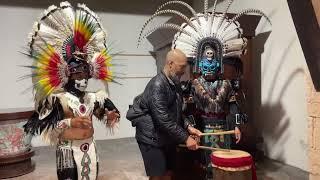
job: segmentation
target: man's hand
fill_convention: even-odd
[[[109,111],[105,112],[107,113],[107,122],[109,126],[113,127],[115,123],[119,122],[120,114],[116,112],[118,111],[114,110],[111,110],[113,111]]]
[[[238,144],[240,142],[241,138],[241,132],[239,128],[237,127],[235,127],[235,132],[236,144]]]
[[[198,145],[196,140],[194,140],[190,135],[186,141],[186,145],[189,150],[197,150],[198,149]]]
[[[201,131],[191,126],[189,126],[188,129],[189,134],[194,135],[198,137],[200,137],[202,133]]]
[[[85,116],[83,117],[75,117],[71,119],[71,127],[74,128],[81,128],[85,129],[92,128],[92,122],[90,117]]]

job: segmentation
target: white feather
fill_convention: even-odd
[[[205,17],[204,18],[204,14],[200,13],[196,15],[199,17],[200,25],[201,25],[199,30],[198,31],[199,35],[203,38],[207,37],[206,36],[207,25],[208,23]]]
[[[218,24],[219,24],[221,17],[222,19],[222,14],[217,14],[216,16],[215,14],[211,27],[211,37],[215,36],[217,32],[218,28]]]
[[[232,31],[234,31],[238,32],[238,29],[241,27],[236,25],[238,24],[234,24],[229,26],[227,24],[227,28],[224,27],[222,30],[221,32],[220,30],[220,37],[224,38],[225,41],[226,39],[225,37],[230,33],[232,33]]]
[[[175,47],[175,49],[179,49],[184,52],[187,57],[189,57],[191,56],[189,55],[194,53],[194,48],[189,44],[182,42],[176,42],[175,45],[174,49]]]
[[[57,6],[53,5],[49,6],[45,11],[44,9],[43,16],[47,16],[50,12],[58,8]]]
[[[216,31],[216,36],[218,39],[222,39],[221,33],[222,34],[224,30],[224,26],[225,28],[228,24],[228,20],[227,19],[223,19],[225,20],[222,20],[222,22],[220,26],[220,28],[219,26],[217,30]]]
[[[209,37],[211,36],[212,22],[213,24],[214,17],[211,13],[208,17],[208,25],[206,33],[206,36]]]
[[[61,10],[61,11],[64,15],[65,17],[65,21],[68,23],[66,24],[71,31],[73,30],[75,18],[75,13],[72,7],[69,2],[61,2],[60,5],[60,7],[66,7]]]
[[[99,91],[95,93],[96,100],[99,104],[101,108],[102,107],[104,106],[105,99],[109,98],[108,97],[108,95],[106,91],[102,90]]]
[[[186,32],[191,35],[190,40],[194,43],[198,42],[199,40],[203,38],[202,36],[191,27],[187,25],[186,27],[184,24],[180,27],[183,27]]]
[[[225,35],[221,37],[221,38],[223,42],[234,39],[239,38],[241,37],[242,33],[242,29],[236,29],[228,33],[225,33]]]
[[[234,39],[226,42],[224,45],[224,49],[225,53],[227,53],[233,51],[241,51],[245,49],[247,45],[247,39],[245,38],[237,38],[239,39]]]
[[[223,56],[229,57],[230,56],[240,57],[245,51],[247,44],[247,40],[242,38],[243,31],[239,22],[235,20],[245,13],[252,12],[264,15],[261,11],[255,10],[250,9],[242,12],[232,22],[226,15],[229,8],[233,1],[234,0],[229,0],[229,2],[224,13],[215,13],[215,9],[217,2],[215,0],[214,8],[214,12],[206,14],[201,13],[195,14],[190,19],[194,24],[195,30],[185,24],[180,27],[188,34],[180,33],[184,31],[181,31],[176,33],[172,42],[172,48],[179,48],[189,56],[187,57],[196,56],[197,52],[197,47],[201,41],[205,38],[217,38],[223,45]],[[206,6],[207,1],[205,1],[203,6],[207,7]],[[171,2],[171,1],[162,6],[163,7]]]
[[[180,33],[175,39],[175,41],[179,41],[187,43],[195,47],[196,49],[196,43],[197,45],[198,41],[192,37],[189,36],[189,35],[182,33]]]
[[[222,56],[226,57],[241,57],[242,54],[243,56],[243,51],[234,51],[227,53]]]
[[[196,48],[192,45],[186,42],[178,41],[180,42],[175,43],[176,46],[175,47],[183,51],[183,52],[188,51],[194,51],[195,49]]]

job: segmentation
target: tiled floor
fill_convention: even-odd
[[[137,144],[133,138],[127,138],[124,139],[97,141],[98,151],[99,151],[100,163],[99,180],[148,180],[144,173],[144,168],[140,153]],[[54,147],[41,147],[36,149],[36,154],[33,158],[36,164],[36,168],[35,171],[29,174],[15,178],[7,179],[9,180],[13,179],[20,180],[56,180],[55,157],[55,152]],[[308,173],[296,168],[278,163],[270,160],[265,160],[262,162],[257,164],[257,170],[258,180],[308,180]]]

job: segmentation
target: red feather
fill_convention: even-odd
[[[88,41],[86,40],[84,34],[80,33],[82,32],[76,31],[75,32],[74,37],[74,41],[75,45],[79,48],[80,51],[83,51],[84,49],[84,47]]]

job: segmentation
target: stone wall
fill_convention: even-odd
[[[308,122],[309,144],[309,162],[310,176],[310,180],[319,180],[320,178],[320,92],[317,92],[314,88],[311,78],[309,74],[306,75],[307,89],[307,94]]]

